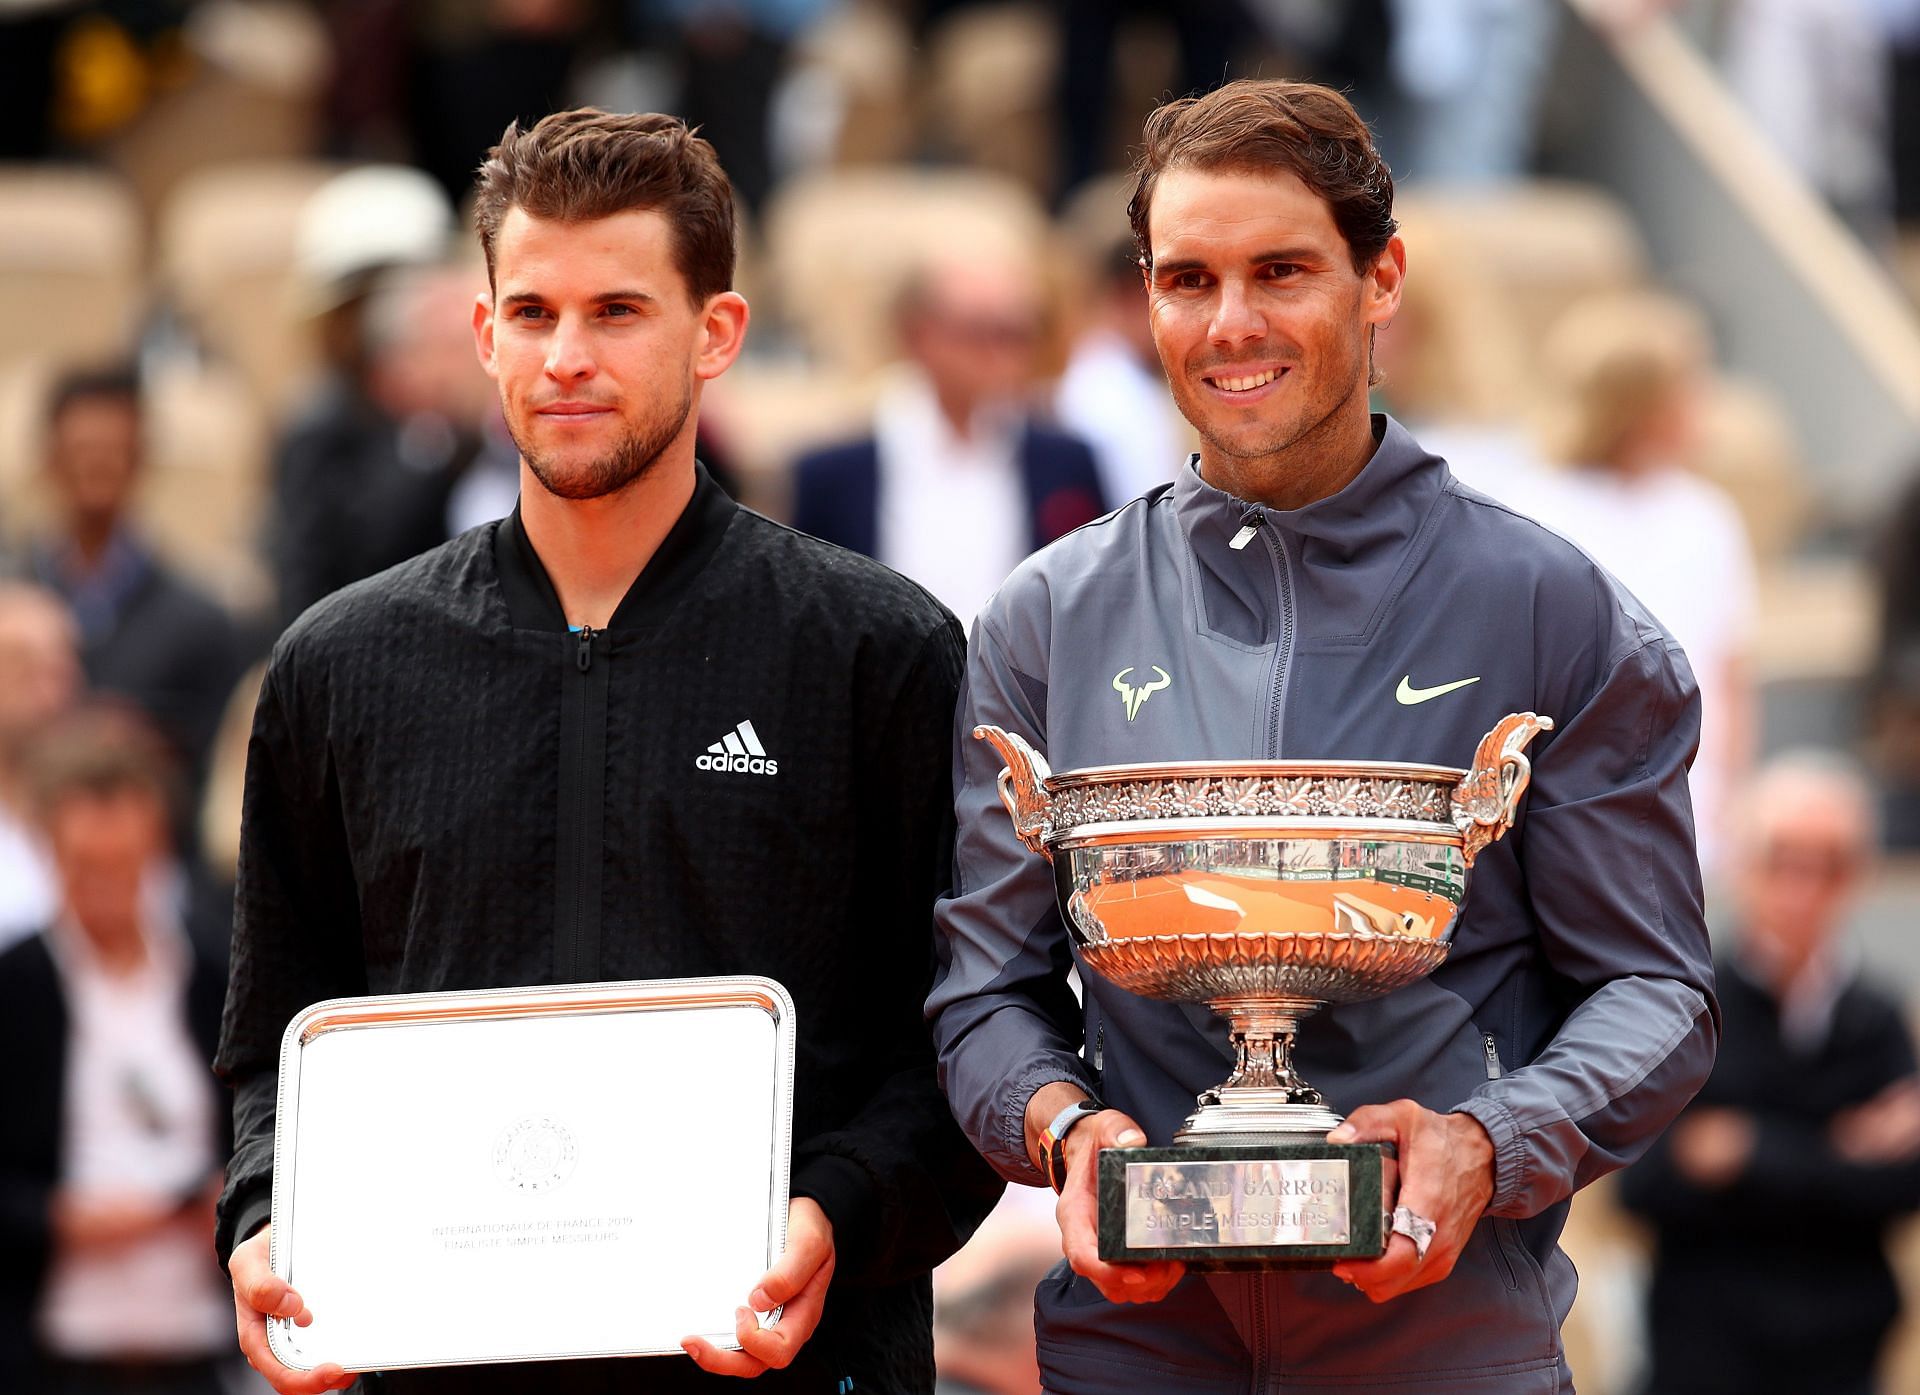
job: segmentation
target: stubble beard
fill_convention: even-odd
[[[1257,436],[1236,438],[1214,428],[1207,415],[1204,385],[1187,392],[1184,383],[1173,391],[1176,406],[1202,441],[1204,458],[1216,464],[1227,478],[1208,482],[1237,497],[1252,498],[1280,471],[1290,477],[1303,462],[1288,458],[1331,434],[1337,417],[1351,402],[1356,392],[1365,395],[1364,384],[1329,402],[1323,398],[1302,405],[1301,411],[1283,421],[1273,423]],[[1167,374],[1170,388],[1176,379]]]
[[[692,387],[683,385],[682,395],[675,408],[644,426],[628,430],[609,453],[573,470],[561,469],[551,458],[543,458],[518,431],[508,428],[520,455],[542,487],[557,498],[579,501],[606,497],[620,492],[639,482],[655,467],[664,451],[678,438],[692,412]]]

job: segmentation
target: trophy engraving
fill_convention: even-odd
[[[990,725],[974,729],[1006,762],[997,787],[1023,843],[1050,859],[1061,909],[1086,965],[1123,988],[1150,998],[1205,1003],[1228,1020],[1235,1061],[1227,1080],[1202,1093],[1169,1148],[1105,1149],[1100,1158],[1100,1254],[1107,1259],[1179,1258],[1202,1270],[1377,1255],[1385,1245],[1379,1145],[1325,1143],[1324,1135],[1343,1120],[1294,1068],[1293,1043],[1300,1022],[1324,1004],[1366,1001],[1418,980],[1443,963],[1474,859],[1511,827],[1532,775],[1525,747],[1553,721],[1532,712],[1505,716],[1479,743],[1471,769],[1368,762],[1265,761],[1106,766],[1057,774],[1021,736]]]

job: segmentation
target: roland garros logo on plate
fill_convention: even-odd
[[[536,1116],[523,1119],[507,1127],[497,1136],[493,1151],[494,1167],[501,1180],[514,1189],[529,1192],[544,1192],[558,1186],[572,1174],[576,1159],[576,1144],[571,1132],[558,1121],[546,1116]]]

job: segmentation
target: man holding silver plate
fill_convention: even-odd
[[[1178,479],[1042,551],[1019,568],[977,618],[958,720],[956,893],[939,907],[941,969],[928,1008],[956,1117],[1004,1177],[1056,1187],[1065,1259],[1036,1294],[1040,1361],[1048,1392],[1394,1389],[1553,1395],[1573,1389],[1559,1336],[1575,1281],[1557,1241],[1571,1193],[1644,1150],[1706,1079],[1719,1031],[1686,779],[1698,734],[1698,693],[1684,657],[1653,616],[1571,544],[1461,484],[1395,422],[1368,413],[1372,335],[1396,314],[1408,260],[1392,217],[1392,179],[1352,106],[1329,88],[1242,81],[1150,116],[1131,209],[1156,345],[1176,401],[1203,443]]]
[[[236,1088],[236,1150],[218,1220],[243,1350],[284,1395],[365,1382],[377,1392],[697,1391],[763,1376],[761,1388],[819,1394],[932,1390],[929,1269],[961,1244],[1002,1188],[959,1132],[938,1086],[920,1006],[934,967],[927,921],[952,848],[947,742],[964,649],[957,622],[921,589],[878,565],[739,509],[694,459],[699,395],[739,354],[749,308],[731,288],[735,235],[730,186],[711,148],[676,118],[577,110],[509,129],[482,167],[475,209],[489,277],[472,325],[522,461],[514,514],[319,602],[281,638],[265,677],[249,749],[232,974],[218,1067]],[[360,1345],[318,1341],[351,1308]],[[534,1364],[537,1358],[646,1353],[658,1359]]]

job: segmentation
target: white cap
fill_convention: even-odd
[[[429,264],[444,257],[454,228],[454,208],[437,182],[418,170],[398,165],[368,165],[343,173],[320,187],[302,207],[295,238],[295,264],[311,309],[317,311],[339,301],[357,276],[389,266]]]

